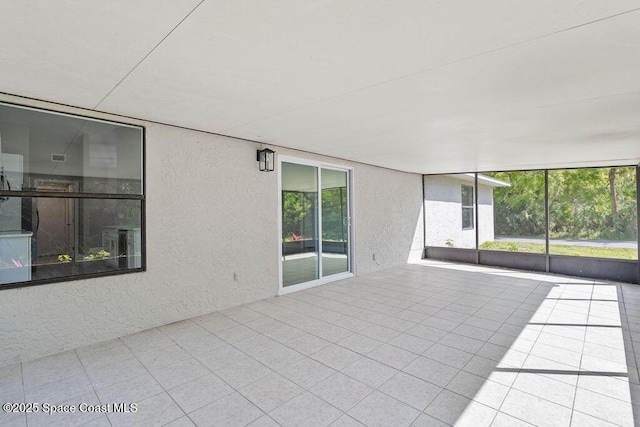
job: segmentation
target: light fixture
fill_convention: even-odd
[[[262,150],[257,150],[257,160],[259,163],[259,170],[265,172],[270,172],[274,170],[274,157],[275,151],[266,148]]]

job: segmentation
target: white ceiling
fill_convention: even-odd
[[[640,160],[640,0],[522,0],[445,1],[437,0],[246,0],[172,0],[100,1],[42,0],[22,1],[0,0],[0,92],[35,98],[289,147],[411,172],[443,173],[607,164],[637,164]]]

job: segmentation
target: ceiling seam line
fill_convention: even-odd
[[[287,114],[306,108],[372,88],[416,76],[423,73],[427,73],[435,70],[453,65],[466,61],[494,53],[517,46],[539,40],[579,28],[635,12],[640,11],[640,7],[630,10],[584,23],[518,42],[475,54],[446,63],[438,65],[422,70],[373,84],[347,92],[314,102],[309,103],[301,106],[239,125],[221,130],[226,132],[235,130],[239,128]]]
[[[98,108],[126,79],[169,37],[195,10],[201,6],[204,1],[205,0],[201,0],[198,4],[173,27],[159,42],[130,69],[115,85],[93,108],[94,110]]]
[[[555,107],[565,105],[592,101],[631,95],[635,95],[640,94],[640,91],[635,91],[634,91],[602,95],[585,98],[581,98],[548,104],[540,105],[533,107],[519,108],[515,109],[503,110],[497,112],[497,114],[508,114],[517,113]]]

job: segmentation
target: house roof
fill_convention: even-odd
[[[478,174],[478,183],[486,185],[493,187],[509,187],[512,185],[505,181],[499,180],[483,174]],[[460,180],[475,183],[475,173],[466,173],[464,174],[450,174],[446,175],[446,176]]]
[[[640,160],[640,30],[640,10],[637,0],[601,2],[534,0],[519,2],[501,0],[446,2],[432,0],[392,2],[377,0],[343,2],[274,0],[270,1],[211,1],[189,0],[88,1],[39,0],[26,2],[3,2],[0,15],[0,92],[75,106],[313,152],[410,172],[440,173],[624,164],[637,164]]]

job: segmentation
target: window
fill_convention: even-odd
[[[540,170],[526,171],[492,172],[478,175],[479,182],[486,182],[490,187],[480,186],[478,208],[478,226],[479,248],[488,250],[545,254],[546,221],[545,216],[545,172]],[[483,193],[482,188],[488,189]]]
[[[144,268],[143,225],[145,198],[143,184],[143,128],[0,103],[0,288],[64,280],[71,278],[139,271]]]
[[[462,217],[462,229],[465,230],[474,229],[474,190],[472,186],[462,185],[461,188],[461,195]]]
[[[599,168],[553,170],[548,172],[549,198],[549,254],[562,255],[634,260],[638,260],[638,226],[636,167],[607,167]]]

